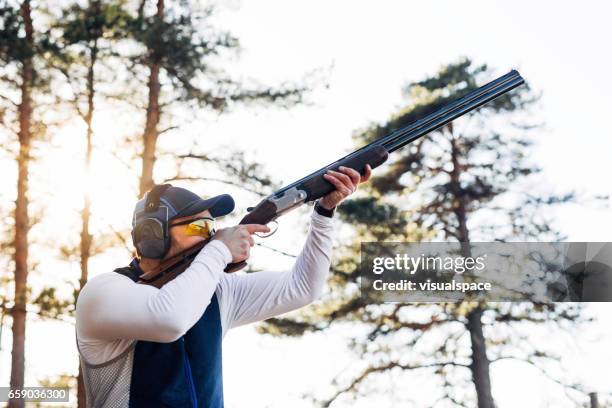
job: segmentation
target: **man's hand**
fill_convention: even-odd
[[[250,254],[250,248],[254,245],[254,241],[251,235],[257,232],[262,233],[266,233],[270,232],[270,228],[264,225],[256,224],[245,224],[233,227],[221,229],[216,232],[212,239],[215,240],[221,240],[229,249],[232,255],[232,263],[237,263],[246,260]]]
[[[346,198],[357,190],[358,184],[368,181],[371,176],[371,167],[366,164],[365,173],[362,177],[356,170],[342,166],[339,168],[340,172],[330,170],[322,176],[335,186],[336,190],[323,197],[319,201],[319,205],[326,209],[330,210],[337,206]]]

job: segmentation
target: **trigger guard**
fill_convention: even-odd
[[[255,233],[255,235],[261,238],[266,238],[271,236],[277,232],[278,230],[279,224],[276,220],[272,220],[266,225],[272,224],[272,223],[276,226],[272,231],[272,232],[265,234]]]

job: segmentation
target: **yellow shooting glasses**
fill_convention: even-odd
[[[216,230],[215,218],[205,217],[201,217],[203,218],[194,219],[180,222],[170,225],[170,228],[178,226],[184,226],[184,234],[191,236],[200,236],[206,238],[210,238],[215,234]]]

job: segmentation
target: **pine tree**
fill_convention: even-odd
[[[171,111],[179,106],[184,109],[204,109],[222,113],[237,104],[290,106],[301,101],[305,86],[288,84],[280,87],[258,86],[249,86],[233,78],[216,66],[219,55],[235,53],[239,46],[238,40],[229,33],[210,26],[209,21],[214,12],[213,6],[203,9],[198,2],[190,2],[166,4],[164,0],[147,1],[142,0],[131,26],[131,35],[142,48],[143,52],[132,55],[131,72],[133,79],[146,74],[147,99],[144,129],[142,135],[142,164],[140,180],[140,196],[154,185],[153,172],[157,156],[157,142],[160,135],[176,129],[174,125],[169,126]],[[151,2],[156,6],[153,14],[148,10],[153,8]]]
[[[94,147],[93,140],[94,136],[93,121],[96,110],[96,103],[99,97],[97,91],[100,69],[105,70],[107,79],[110,67],[108,65],[114,54],[113,48],[127,35],[126,27],[130,19],[121,2],[103,2],[99,0],[91,0],[86,5],[74,4],[61,11],[62,17],[58,18],[54,28],[57,36],[54,45],[54,68],[62,74],[63,80],[68,83],[73,93],[69,101],[69,105],[83,121],[86,126],[84,137],[85,149],[83,168],[86,175],[91,175],[91,164]],[[86,283],[89,275],[89,260],[94,255],[93,237],[90,231],[91,208],[92,202],[88,185],[84,187],[83,207],[81,211],[81,227],[79,248],[75,251],[63,249],[67,253],[77,252],[79,256],[81,274],[75,298]],[[81,367],[79,366],[77,401],[79,407],[86,407],[85,394]],[[66,312],[67,308],[61,309],[55,307],[56,315],[60,315]],[[90,177],[86,177],[87,183],[91,183]]]
[[[490,303],[465,302],[440,304],[380,304],[361,297],[358,290],[359,241],[443,241],[458,242],[521,240],[553,240],[562,238],[542,210],[556,204],[572,201],[575,195],[543,196],[534,191],[527,194],[521,191],[524,181],[541,170],[529,161],[530,135],[535,127],[525,122],[525,110],[538,99],[526,86],[495,100],[463,120],[459,120],[397,152],[366,187],[367,196],[348,201],[339,208],[342,219],[355,228],[355,242],[344,249],[334,265],[329,283],[330,293],[313,308],[296,318],[271,319],[259,328],[261,332],[279,335],[300,335],[306,331],[323,330],[336,323],[353,322],[367,328],[367,335],[352,338],[352,345],[361,360],[368,362],[368,367],[348,379],[340,377],[336,393],[320,404],[327,406],[346,393],[354,393],[378,374],[390,371],[429,373],[441,391],[432,406],[474,406],[491,408],[495,406],[489,372],[491,363],[507,359],[519,360],[540,367],[548,376],[547,363],[559,360],[553,353],[530,342],[530,324],[553,330],[583,322],[581,308],[574,304]],[[357,132],[354,137],[359,144],[370,142],[410,123],[474,89],[491,77],[486,65],[475,66],[469,59],[444,66],[438,73],[406,87],[407,105],[383,124],[375,124]],[[472,383],[473,393],[465,393],[467,383]],[[502,125],[523,120],[522,125]]]
[[[0,2],[0,12],[2,20],[0,30],[0,65],[3,66],[1,80],[7,93],[0,98],[3,104],[3,126],[10,133],[15,134],[18,144],[18,152],[16,156],[17,172],[17,191],[14,212],[14,238],[12,245],[14,268],[14,298],[11,310],[13,339],[10,386],[18,389],[24,387],[26,318],[26,308],[28,297],[28,288],[27,283],[29,268],[28,262],[29,256],[28,234],[30,227],[29,201],[28,196],[31,153],[33,142],[44,134],[45,129],[36,114],[36,91],[45,87],[44,75],[37,71],[37,61],[45,46],[44,37],[37,36],[33,22],[31,1],[25,0],[17,4],[9,2]],[[10,400],[9,407],[23,407],[23,400]]]

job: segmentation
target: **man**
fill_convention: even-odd
[[[168,185],[157,186],[138,202],[134,212],[132,237],[139,256],[127,267],[93,277],[82,289],[76,305],[76,334],[86,392],[88,407],[194,407],[223,408],[221,357],[221,342],[227,331],[234,327],[266,319],[307,305],[321,294],[329,271],[332,242],[332,217],[335,207],[356,190],[358,184],[369,179],[372,170],[368,166],[362,178],[356,170],[341,167],[339,172],[331,171],[324,176],[336,189],[317,202],[311,218],[310,229],[304,246],[291,270],[284,272],[261,272],[250,274],[233,274],[223,272],[226,265],[248,259],[250,249],[254,244],[252,234],[270,232],[265,225],[241,225],[213,232],[211,221],[229,213],[234,209],[233,199],[227,194],[204,200],[188,190]],[[137,278],[149,276],[162,261],[200,242],[211,236],[211,240],[184,272],[160,288],[136,283]]]

